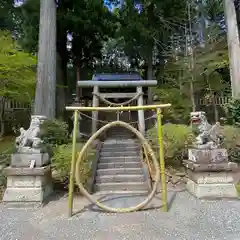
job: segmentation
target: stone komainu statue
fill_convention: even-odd
[[[219,132],[220,130],[220,123],[218,122],[214,125],[209,124],[207,120],[205,112],[198,111],[200,112],[191,112],[191,123],[193,128],[194,126],[197,131],[197,134],[195,143],[196,147],[203,148],[215,148],[219,147],[222,142],[222,137]]]
[[[31,121],[30,126],[26,131],[24,128],[20,128],[20,136],[16,138],[15,145],[16,143],[17,152],[32,152],[35,150],[40,150],[42,142],[42,141],[40,138],[40,126],[46,119],[46,117],[42,116],[34,115],[31,117]]]

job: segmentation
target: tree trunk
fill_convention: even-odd
[[[192,34],[192,30],[191,13],[191,5],[189,2],[187,5],[189,29],[190,49],[191,47],[191,58],[189,64],[189,68],[191,72],[190,85],[190,97],[192,105],[192,111],[194,112],[196,111],[195,94],[194,88],[195,72],[195,68],[194,53],[192,39],[193,39]],[[186,53],[188,57],[188,40],[186,37]]]
[[[41,0],[40,15],[39,40],[38,60],[37,81],[35,100],[34,107],[34,114],[43,115],[52,120],[55,116],[56,108],[56,44],[56,5],[54,0]]]
[[[228,32],[227,31],[228,41],[229,63],[231,82],[232,96],[235,100],[240,98],[240,57],[239,59],[240,53],[240,48],[239,35],[237,21],[235,6],[234,1],[232,0],[224,0],[225,20],[227,26]]]

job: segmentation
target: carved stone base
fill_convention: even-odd
[[[238,196],[238,194],[234,184],[225,182],[217,183],[217,181],[214,183],[197,183],[192,180],[189,179],[187,183],[186,187],[189,192],[195,196],[200,199],[212,199],[231,198],[237,198]]]
[[[202,164],[193,162],[191,161],[185,160],[184,159],[183,164],[187,169],[189,169],[194,172],[216,172],[229,171],[233,171],[238,169],[238,167],[237,163],[229,162],[218,163],[214,163]]]
[[[226,149],[215,148],[217,149],[189,149],[188,153],[189,160],[183,162],[183,163],[187,169],[189,179],[187,183],[187,190],[198,198],[212,199],[221,198],[235,198],[238,196],[237,191],[235,187],[233,178],[231,173],[238,167],[236,163],[228,162],[228,155]]]
[[[50,163],[50,159],[48,153],[30,153],[32,154],[26,153],[14,153],[16,154],[12,154],[11,162],[11,166],[13,167],[20,168],[24,167],[28,168],[30,165],[32,160],[35,160],[35,164],[34,167],[40,167],[46,165],[47,165]]]
[[[195,172],[189,171],[187,172],[189,179],[191,179],[193,181],[198,184],[215,184],[230,183],[234,183],[233,177],[231,172]]]
[[[50,166],[36,168],[30,169],[32,168],[15,168],[9,167],[4,170],[7,177],[7,188],[5,191],[3,198],[3,202],[11,204],[16,206],[20,206],[28,204],[41,205],[44,201],[52,192],[52,187],[51,170]]]
[[[236,168],[236,164],[231,162],[227,163],[226,162],[222,163],[202,164],[197,164],[190,161],[184,161],[185,165],[188,169],[187,171],[189,179],[188,179],[186,187],[188,191],[194,195],[198,198],[208,199],[229,198],[235,198],[238,196],[237,191],[235,187],[234,182],[232,175],[232,171]]]
[[[197,163],[202,163],[206,164],[211,163],[219,163],[228,162],[228,156],[227,151],[228,150],[219,148],[213,149],[203,149],[193,148],[188,150],[188,160]]]

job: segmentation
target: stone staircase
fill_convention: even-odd
[[[95,184],[94,188],[95,192],[106,193],[147,193],[150,189],[149,190],[148,178],[141,159],[140,149],[140,145],[136,138],[135,140],[130,132],[122,128],[112,128],[110,132],[103,144],[101,150],[97,168],[97,172],[95,180]]]

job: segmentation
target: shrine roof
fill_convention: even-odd
[[[98,73],[93,75],[92,80],[93,81],[139,81],[143,80],[140,75],[140,74],[133,72],[135,73]]]

